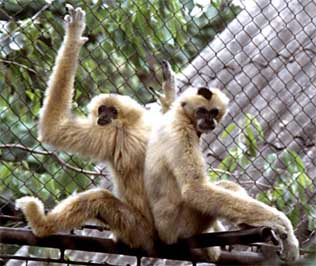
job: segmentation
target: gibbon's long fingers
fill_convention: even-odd
[[[152,87],[151,86],[147,88],[148,92],[154,97],[157,98],[161,97],[161,94]]]
[[[163,77],[163,81],[167,81],[171,79],[172,78],[172,74],[173,72],[171,68],[170,64],[167,60],[163,60],[161,63]]]
[[[151,87],[147,88],[148,92],[157,100],[158,100],[161,105],[163,113],[167,112],[170,108],[172,103],[174,102],[176,93],[176,79],[174,73],[171,68],[169,62],[165,60],[161,62],[162,73],[163,77],[162,88],[163,93],[160,93]]]
[[[102,189],[92,189],[67,198],[60,203],[45,216],[43,203],[39,199],[32,197],[25,197],[21,198],[16,201],[16,207],[22,210],[26,218],[34,233],[38,236],[46,236],[61,231],[70,230],[81,226],[90,219],[97,219],[107,223],[118,238],[125,243],[136,248],[142,248],[150,252],[153,248],[154,231],[152,225],[143,216],[121,201],[113,196],[108,190]]]
[[[65,25],[65,29],[68,36],[72,39],[76,40],[80,40],[82,34],[85,28],[85,11],[83,11],[80,7],[75,9],[69,4],[67,4],[66,7],[68,11],[69,14],[66,15],[64,19]]]
[[[266,226],[271,228],[283,238],[284,249],[283,252],[283,258],[286,260],[296,260],[299,255],[298,242],[294,234],[292,224],[285,215],[276,209],[271,207],[248,196],[215,186],[217,185],[195,183],[194,184],[184,185],[182,192],[183,198],[188,205],[204,213],[228,220],[238,225],[243,223],[255,226]]]
[[[66,8],[69,14],[73,17],[75,11],[73,6],[71,4],[67,3],[66,6]]]
[[[69,24],[70,22],[71,24],[71,16],[70,15],[66,15],[64,18],[65,23]]]
[[[170,105],[166,100],[166,95],[163,94],[157,91],[153,88],[152,87],[148,87],[147,89],[150,94],[159,102],[162,108],[162,112],[164,113],[169,110]]]
[[[165,112],[169,110],[172,103],[174,102],[176,94],[176,77],[168,61],[164,60],[161,64],[163,77],[163,81],[162,86],[164,94],[164,97],[160,97],[159,99],[162,105],[163,112]]]

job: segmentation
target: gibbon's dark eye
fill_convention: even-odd
[[[99,116],[100,114],[106,112],[108,108],[106,105],[101,105],[100,107],[99,105],[98,112]]]
[[[201,107],[197,109],[196,113],[197,117],[204,117],[208,115],[208,110],[206,108],[202,107]]]
[[[219,110],[216,108],[214,108],[209,111],[209,112],[212,117],[217,117],[219,113]]]
[[[118,112],[116,108],[112,106],[111,106],[108,108],[112,115],[113,114],[115,116],[119,115],[118,114]]]

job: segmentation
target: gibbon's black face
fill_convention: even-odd
[[[116,108],[112,106],[102,105],[98,107],[98,115],[97,124],[101,126],[104,126],[112,122],[112,120],[117,118],[118,114],[118,112]]]
[[[199,133],[205,133],[213,130],[216,128],[219,114],[220,113],[218,108],[213,106],[205,105],[207,106],[201,106],[196,109],[195,114],[196,124],[196,128]],[[205,88],[200,88],[198,91],[198,95],[202,96],[209,101],[211,100],[213,94],[209,89]]]
[[[217,120],[216,120],[218,113],[219,115],[219,111],[217,108],[213,108],[209,110],[203,107],[199,107],[196,111],[196,122],[197,130],[202,133],[214,130],[217,124]]]

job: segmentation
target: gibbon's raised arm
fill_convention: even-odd
[[[42,109],[41,110],[39,122],[39,139],[60,149],[70,151],[89,154],[89,148],[93,149],[92,144],[94,135],[91,131],[92,121],[86,117],[76,118],[71,112],[72,104],[74,79],[77,68],[79,55],[81,46],[87,41],[87,37],[81,37],[85,27],[85,12],[80,8],[75,9],[70,5],[66,5],[70,15],[66,15],[64,20],[65,24],[65,36],[61,47],[59,50],[52,73],[49,80]],[[82,146],[84,142],[84,150]]]
[[[45,130],[48,131],[54,130],[55,126],[54,125],[62,123],[65,119],[69,119],[71,116],[71,112],[74,80],[77,67],[79,54],[81,46],[87,41],[87,37],[82,37],[82,34],[85,28],[85,13],[82,9],[78,8],[74,10],[73,6],[67,5],[70,15],[65,15],[65,36],[61,47],[58,52],[53,70],[48,83],[48,87],[45,93],[45,98],[40,117],[40,133],[45,135]]]

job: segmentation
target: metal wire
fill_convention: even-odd
[[[113,92],[129,95],[144,105],[154,102],[156,90],[161,87],[160,61],[167,58],[178,74],[179,92],[193,85],[218,87],[226,92],[231,100],[230,109],[221,126],[210,136],[204,136],[201,144],[209,165],[210,180],[230,179],[242,185],[254,197],[285,212],[291,220],[305,249],[314,244],[316,213],[316,161],[315,130],[316,93],[315,89],[316,71],[315,57],[316,51],[316,4],[311,0],[245,1],[160,0],[80,1],[74,2],[88,13],[86,34],[90,39],[82,49],[76,83],[74,112],[86,114],[86,105],[93,95],[103,92]],[[14,208],[14,200],[24,195],[33,195],[42,199],[49,208],[72,193],[97,186],[113,189],[106,166],[69,154],[55,152],[37,140],[37,120],[48,78],[63,35],[62,20],[65,14],[64,1],[30,1],[19,0],[8,3],[0,1],[0,199],[0,225],[10,228],[19,227],[25,222]],[[3,248],[2,263],[14,259],[55,263],[81,264],[81,258],[62,261],[15,255],[18,249]],[[85,265],[102,265],[92,260]],[[94,229],[98,226],[88,225],[85,229]],[[37,251],[32,251],[34,256],[38,255]]]

